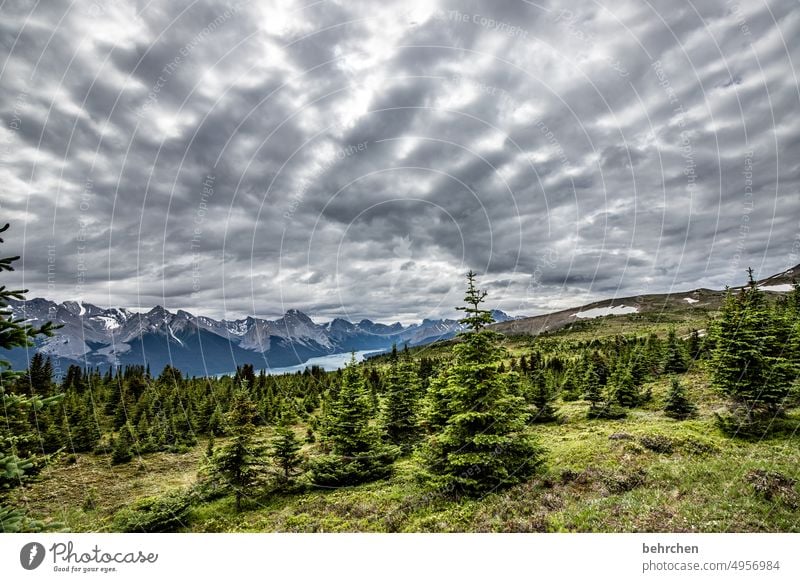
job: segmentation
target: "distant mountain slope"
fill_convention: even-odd
[[[726,291],[701,288],[690,291],[665,294],[654,294],[602,300],[582,306],[547,314],[516,319],[495,324],[491,327],[499,333],[537,335],[547,331],[555,331],[579,320],[612,315],[620,315],[636,313],[649,313],[668,312],[690,308],[714,310],[720,307]],[[783,293],[791,290],[793,281],[800,280],[800,264],[783,272],[758,281],[759,288],[770,293]]]
[[[763,290],[777,292],[785,292],[791,290],[791,287],[795,281],[800,282],[800,264],[783,272],[779,273],[758,281],[759,285]]]
[[[60,304],[40,298],[11,303],[14,316],[34,324],[51,321],[62,326],[53,337],[40,342],[36,349],[60,361],[61,369],[72,363],[94,366],[149,364],[155,370],[169,363],[192,375],[216,374],[232,371],[241,363],[251,363],[259,367],[281,367],[301,364],[313,357],[356,350],[389,348],[393,343],[419,345],[454,336],[460,328],[456,320],[425,320],[419,324],[404,326],[399,323],[388,325],[365,320],[354,323],[339,318],[325,324],[317,324],[300,310],[290,309],[279,319],[271,320],[249,317],[243,319],[219,321],[180,310],[174,313],[158,305],[146,313],[137,313],[121,308],[104,309],[87,303],[68,301]],[[25,368],[34,350],[12,350],[9,358],[15,368]],[[499,310],[495,315],[499,321],[510,317]]]

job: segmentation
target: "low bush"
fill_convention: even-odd
[[[185,525],[185,520],[191,504],[191,498],[184,490],[177,490],[159,497],[148,497],[140,500],[130,507],[121,510],[115,515],[112,528],[116,531],[130,533],[136,532],[153,533],[172,532]]]

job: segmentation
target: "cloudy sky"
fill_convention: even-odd
[[[275,315],[297,307],[322,320],[337,316],[407,321],[445,315],[462,299],[463,273],[472,267],[490,293],[491,305],[515,314],[538,313],[606,297],[740,283],[749,264],[763,277],[800,262],[800,89],[794,68],[800,61],[800,5],[795,1],[585,1],[291,1],[171,2],[164,0],[6,1],[0,4],[0,214],[12,223],[3,250],[24,256],[12,282],[53,300],[80,299],[105,306],[182,308],[212,316]]]

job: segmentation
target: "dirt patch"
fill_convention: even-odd
[[[629,472],[624,472],[616,474],[607,475],[604,480],[605,486],[609,493],[616,494],[625,493],[643,485],[646,482],[647,474],[644,469],[639,468]]]
[[[757,494],[770,502],[782,502],[790,508],[795,510],[798,506],[799,497],[795,487],[796,480],[781,473],[759,469],[748,472],[744,480],[749,483]]]
[[[645,435],[639,438],[639,443],[647,449],[660,454],[670,454],[674,452],[675,448],[675,442],[668,437],[661,435]]]

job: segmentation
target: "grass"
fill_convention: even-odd
[[[425,492],[414,479],[415,461],[410,456],[399,461],[392,479],[344,489],[315,489],[285,494],[251,492],[243,512],[237,514],[230,496],[192,506],[183,530],[202,532],[516,532],[523,531],[552,532],[800,532],[800,511],[780,495],[767,499],[747,479],[754,470],[768,470],[792,479],[800,479],[800,442],[796,434],[757,441],[736,440],[725,437],[715,427],[712,414],[723,403],[707,388],[703,371],[693,371],[681,377],[699,408],[698,417],[685,421],[669,420],[660,410],[670,380],[664,378],[650,384],[655,399],[621,421],[585,420],[585,403],[573,402],[560,405],[561,423],[533,427],[547,451],[547,466],[539,476],[518,486],[477,499],[450,500]],[[20,494],[33,517],[58,522],[69,531],[108,531],[115,513],[138,499],[193,485],[206,443],[201,443],[187,454],[154,453],[127,465],[111,466],[106,456],[78,455],[76,464],[64,459],[54,464]],[[94,489],[95,507],[87,507],[87,498]],[[786,421],[797,427],[800,417],[796,413]]]
[[[169,490],[189,487],[194,483],[198,465],[204,450],[201,445],[184,454],[158,453],[149,454],[124,465],[112,465],[109,455],[75,454],[76,462],[72,462],[69,455],[61,455],[43,473],[37,480],[15,493],[19,502],[27,509],[30,514],[46,521],[55,522],[68,531],[82,532],[89,531],[107,531],[114,514],[119,510],[130,505],[137,499],[161,494]]]

